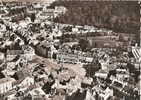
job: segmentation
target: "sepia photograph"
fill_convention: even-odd
[[[141,94],[141,90],[140,86],[141,82],[141,34],[141,4],[140,0],[68,0],[0,0],[0,100],[140,100]]]

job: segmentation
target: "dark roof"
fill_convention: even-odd
[[[112,84],[118,88],[122,88],[124,86],[120,83],[115,81],[115,82]]]
[[[130,94],[133,94],[133,88],[129,87],[130,86],[126,86],[123,88],[123,92],[124,91]]]
[[[27,72],[22,70],[23,71],[19,71],[15,73],[12,77],[16,79],[17,80],[21,80],[28,76],[29,76],[31,75]]]

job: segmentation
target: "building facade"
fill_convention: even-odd
[[[16,81],[12,78],[4,78],[0,80],[0,93],[5,93],[10,90],[13,89],[13,83]]]

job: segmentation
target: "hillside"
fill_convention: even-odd
[[[58,5],[62,5],[66,7],[68,10],[66,14],[61,16],[61,17],[55,19],[54,21],[57,22],[70,24],[81,25],[93,25],[99,27],[103,27],[114,30],[114,31],[118,32],[131,33],[135,34],[139,33],[139,23],[140,17],[139,10],[139,6],[138,2],[132,1],[112,1],[91,1],[87,2],[89,1],[65,1],[65,0],[63,1],[55,2],[52,6]]]

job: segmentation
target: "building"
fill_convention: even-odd
[[[111,97],[113,96],[113,90],[108,87],[104,90],[104,91],[99,94],[99,99],[97,100],[107,100]]]
[[[35,50],[35,54],[39,55],[40,56],[48,58],[49,56],[50,47],[46,45],[38,44],[37,46],[36,44]]]
[[[101,63],[100,61],[101,66],[101,69],[104,70],[108,70],[108,65],[110,65],[106,62],[102,61]]]
[[[35,55],[35,51],[32,47],[28,46],[23,46],[24,55],[23,56],[29,61],[31,61]]]
[[[34,78],[30,75],[29,71],[30,73],[30,71],[26,69],[22,69],[24,70],[18,71],[11,77],[15,78],[16,82],[15,81],[14,86],[25,87],[26,87],[30,86],[34,84]]]
[[[95,98],[89,89],[86,93],[86,95],[85,100],[95,100]]]
[[[127,86],[127,84],[123,82],[116,79],[115,78],[112,82],[111,86],[115,89],[121,91],[122,91],[123,88],[126,84]]]
[[[0,32],[5,32],[6,30],[6,26],[2,24],[0,24]]]
[[[54,17],[58,17],[60,15],[66,14],[64,13],[68,10],[64,7],[62,6],[56,6],[54,12]]]
[[[132,52],[137,62],[141,62],[141,48],[136,46],[134,47],[132,47]]]
[[[106,79],[108,75],[108,73],[103,70],[99,70],[101,71],[95,73],[95,75],[96,77]]]
[[[4,53],[1,53],[0,51],[0,61],[3,61],[5,58]]]
[[[97,86],[93,88],[95,89],[95,90],[93,94],[95,94],[95,98],[96,96],[95,100],[109,100],[111,96],[112,98],[113,94],[113,89],[109,88],[110,87],[102,88],[101,86]]]
[[[42,87],[39,87],[35,88],[29,92],[33,100],[38,100],[42,99],[40,100],[44,100],[46,98],[45,95],[46,95],[45,92],[40,88]],[[38,91],[38,92],[37,93],[37,91]],[[39,98],[40,98],[40,99],[39,99]]]
[[[6,54],[6,60],[9,61],[13,60],[16,56],[21,55],[25,54],[24,53],[24,51],[22,50],[8,50]]]
[[[28,76],[26,77],[22,80],[19,81],[21,81],[19,85],[18,86],[22,87],[26,87],[30,86],[34,84],[34,79],[32,77]]]
[[[57,61],[67,63],[75,63],[79,62],[78,56],[73,54],[67,54],[61,53],[57,53]]]
[[[13,84],[15,81],[15,79],[7,77],[8,78],[4,78],[0,79],[0,93],[5,93],[10,90],[13,89]]]
[[[54,18],[54,9],[47,9],[41,13],[40,14],[38,17],[40,19],[50,19],[50,20]]]
[[[120,81],[124,81],[125,79],[129,79],[130,76],[128,71],[125,69],[116,69],[116,79]]]
[[[89,62],[87,63],[91,63],[93,61],[93,57],[88,56],[80,54],[73,54],[69,53],[71,54],[60,52],[58,52],[57,55],[56,59],[57,57],[57,61],[67,63],[73,63],[73,64],[81,62],[84,63]]]

